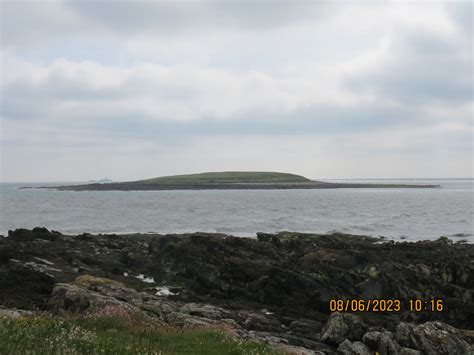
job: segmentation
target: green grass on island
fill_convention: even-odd
[[[145,184],[207,184],[230,183],[284,183],[307,182],[312,181],[305,177],[298,175],[288,173],[270,172],[252,172],[237,171],[233,172],[210,172],[194,174],[167,176],[143,180],[128,182],[126,183]]]
[[[12,318],[0,317],[0,354],[130,354],[213,354],[217,355],[230,354],[281,354],[283,353],[265,344],[249,341],[238,340],[230,335],[226,330],[208,329],[181,330],[174,328],[159,328],[136,324],[130,324],[118,317],[90,318],[86,317],[65,319],[42,316],[30,317]]]

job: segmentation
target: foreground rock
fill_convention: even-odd
[[[337,234],[329,235],[313,235],[293,233],[259,234],[257,239],[233,237],[215,234],[161,235],[89,235],[67,236],[42,228],[12,231],[7,238],[0,238],[0,303],[7,307],[28,310],[44,310],[60,315],[88,315],[117,314],[133,321],[182,327],[224,327],[233,331],[237,337],[262,340],[300,352],[304,350],[323,353],[368,354],[377,351],[381,354],[466,354],[472,351],[472,333],[466,330],[474,330],[474,246],[460,243],[453,244],[444,238],[434,242],[394,243],[372,238]],[[399,313],[331,313],[328,306],[331,299],[443,299],[443,312],[410,312],[404,305]],[[4,313],[15,311],[3,309]]]

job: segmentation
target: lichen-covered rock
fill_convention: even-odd
[[[225,314],[222,309],[209,305],[205,305],[193,303],[187,303],[180,308],[180,312],[185,313],[192,315],[216,320],[224,318]]]
[[[363,335],[362,341],[371,349],[377,351],[381,355],[395,355],[399,353],[400,348],[399,344],[395,341],[392,333],[388,331],[370,331]]]
[[[184,328],[207,328],[224,330],[228,333],[239,337],[274,342],[280,344],[288,344],[288,340],[283,336],[280,322],[267,318],[266,313],[240,310],[233,311],[207,304],[189,303],[185,304],[128,288],[123,283],[108,279],[88,275],[79,276],[73,283],[59,283],[55,285],[49,303],[49,310],[58,315],[84,315],[92,317],[109,316],[119,316],[131,322],[149,323],[162,325],[166,324]],[[287,346],[288,348],[299,349],[298,347]],[[301,353],[312,353],[306,350]],[[317,343],[317,347],[325,345]],[[255,329],[263,330],[261,333]],[[331,350],[330,346],[325,348]]]
[[[404,347],[408,347],[409,348],[416,345],[416,339],[414,339],[414,337],[413,326],[408,323],[402,322],[398,324],[396,329],[395,338],[400,345]]]
[[[464,338],[461,332],[455,328],[446,324],[439,322],[427,322],[427,323],[416,325],[404,323],[400,323],[397,327],[396,338],[400,344],[409,348],[420,350],[422,353],[430,355],[441,354],[468,354],[471,350],[470,346]]]
[[[7,308],[0,306],[0,318],[4,317],[9,318],[13,318],[13,319],[25,317],[30,317],[34,315],[34,312],[30,311],[23,310],[17,309],[13,309]]]
[[[337,349],[337,353],[343,355],[371,355],[371,352],[369,348],[363,343],[359,341],[351,342],[352,341],[346,339],[341,343]]]
[[[400,347],[398,343],[393,339],[393,334],[389,332],[383,332],[382,336],[380,337],[378,346],[377,348],[377,352],[378,352],[382,355],[394,355],[399,353]]]
[[[336,312],[331,315],[326,325],[322,331],[321,340],[332,345],[336,345],[347,339],[352,341],[357,340],[361,340],[368,328],[368,327],[359,316],[348,313],[338,313]]]
[[[57,284],[52,293],[49,304],[49,308],[54,312],[61,315],[70,314],[78,315],[97,316],[120,316],[131,321],[152,321],[148,316],[137,307],[130,303],[122,301],[114,297],[108,296],[74,284]],[[159,323],[157,318],[155,323]]]
[[[363,343],[367,345],[369,348],[374,349],[374,350],[378,348],[379,340],[382,335],[382,332],[378,331],[370,331],[366,333],[365,333],[362,339]]]

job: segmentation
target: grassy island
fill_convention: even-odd
[[[255,172],[234,171],[230,172],[210,172],[194,174],[167,176],[131,182],[128,183],[137,184],[207,184],[230,183],[282,183],[309,182],[312,180],[302,176],[288,173],[272,172]]]
[[[123,191],[144,190],[254,190],[289,189],[323,189],[346,188],[425,188],[440,187],[437,185],[423,185],[364,183],[339,183],[311,180],[303,176],[289,173],[273,172],[235,171],[228,171],[226,172],[209,172],[193,174],[166,176],[148,179],[127,182],[107,183],[103,184],[97,183],[78,185],[57,186],[53,188],[60,190],[87,191],[104,191],[119,190]]]

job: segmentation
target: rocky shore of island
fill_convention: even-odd
[[[165,176],[142,180],[121,182],[101,183],[92,183],[76,185],[48,186],[38,187],[66,191],[149,191],[172,190],[278,190],[301,189],[329,189],[352,188],[433,188],[440,187],[440,185],[425,184],[378,183],[346,182],[346,183],[312,180],[306,177],[289,173],[273,172],[239,171],[229,171],[225,172],[211,172],[192,174]]]
[[[26,317],[39,313],[63,317],[85,315],[105,309],[141,322],[159,325],[187,328],[200,327],[224,327],[241,339],[252,339],[269,343],[289,353],[304,354],[374,354],[471,354],[474,350],[474,245],[461,242],[454,243],[444,236],[435,241],[395,242],[379,238],[341,234],[309,234],[285,232],[275,234],[257,233],[257,238],[243,238],[221,234],[198,233],[186,234],[98,234],[66,235],[40,227],[32,229],[17,229],[0,238],[0,317]],[[400,300],[402,305],[399,311],[371,312],[330,311],[331,300],[390,300]],[[442,301],[442,310],[431,309],[409,310],[408,300]]]
[[[411,184],[391,184],[387,183],[383,184],[377,183],[339,183],[316,181],[308,182],[273,182],[251,183],[178,183],[174,184],[154,183],[141,184],[139,183],[111,183],[103,184],[99,183],[76,185],[68,185],[52,187],[51,186],[39,187],[41,188],[58,190],[63,191],[157,191],[180,190],[274,190],[329,189],[358,188],[366,189],[371,188],[439,188],[441,185]]]

